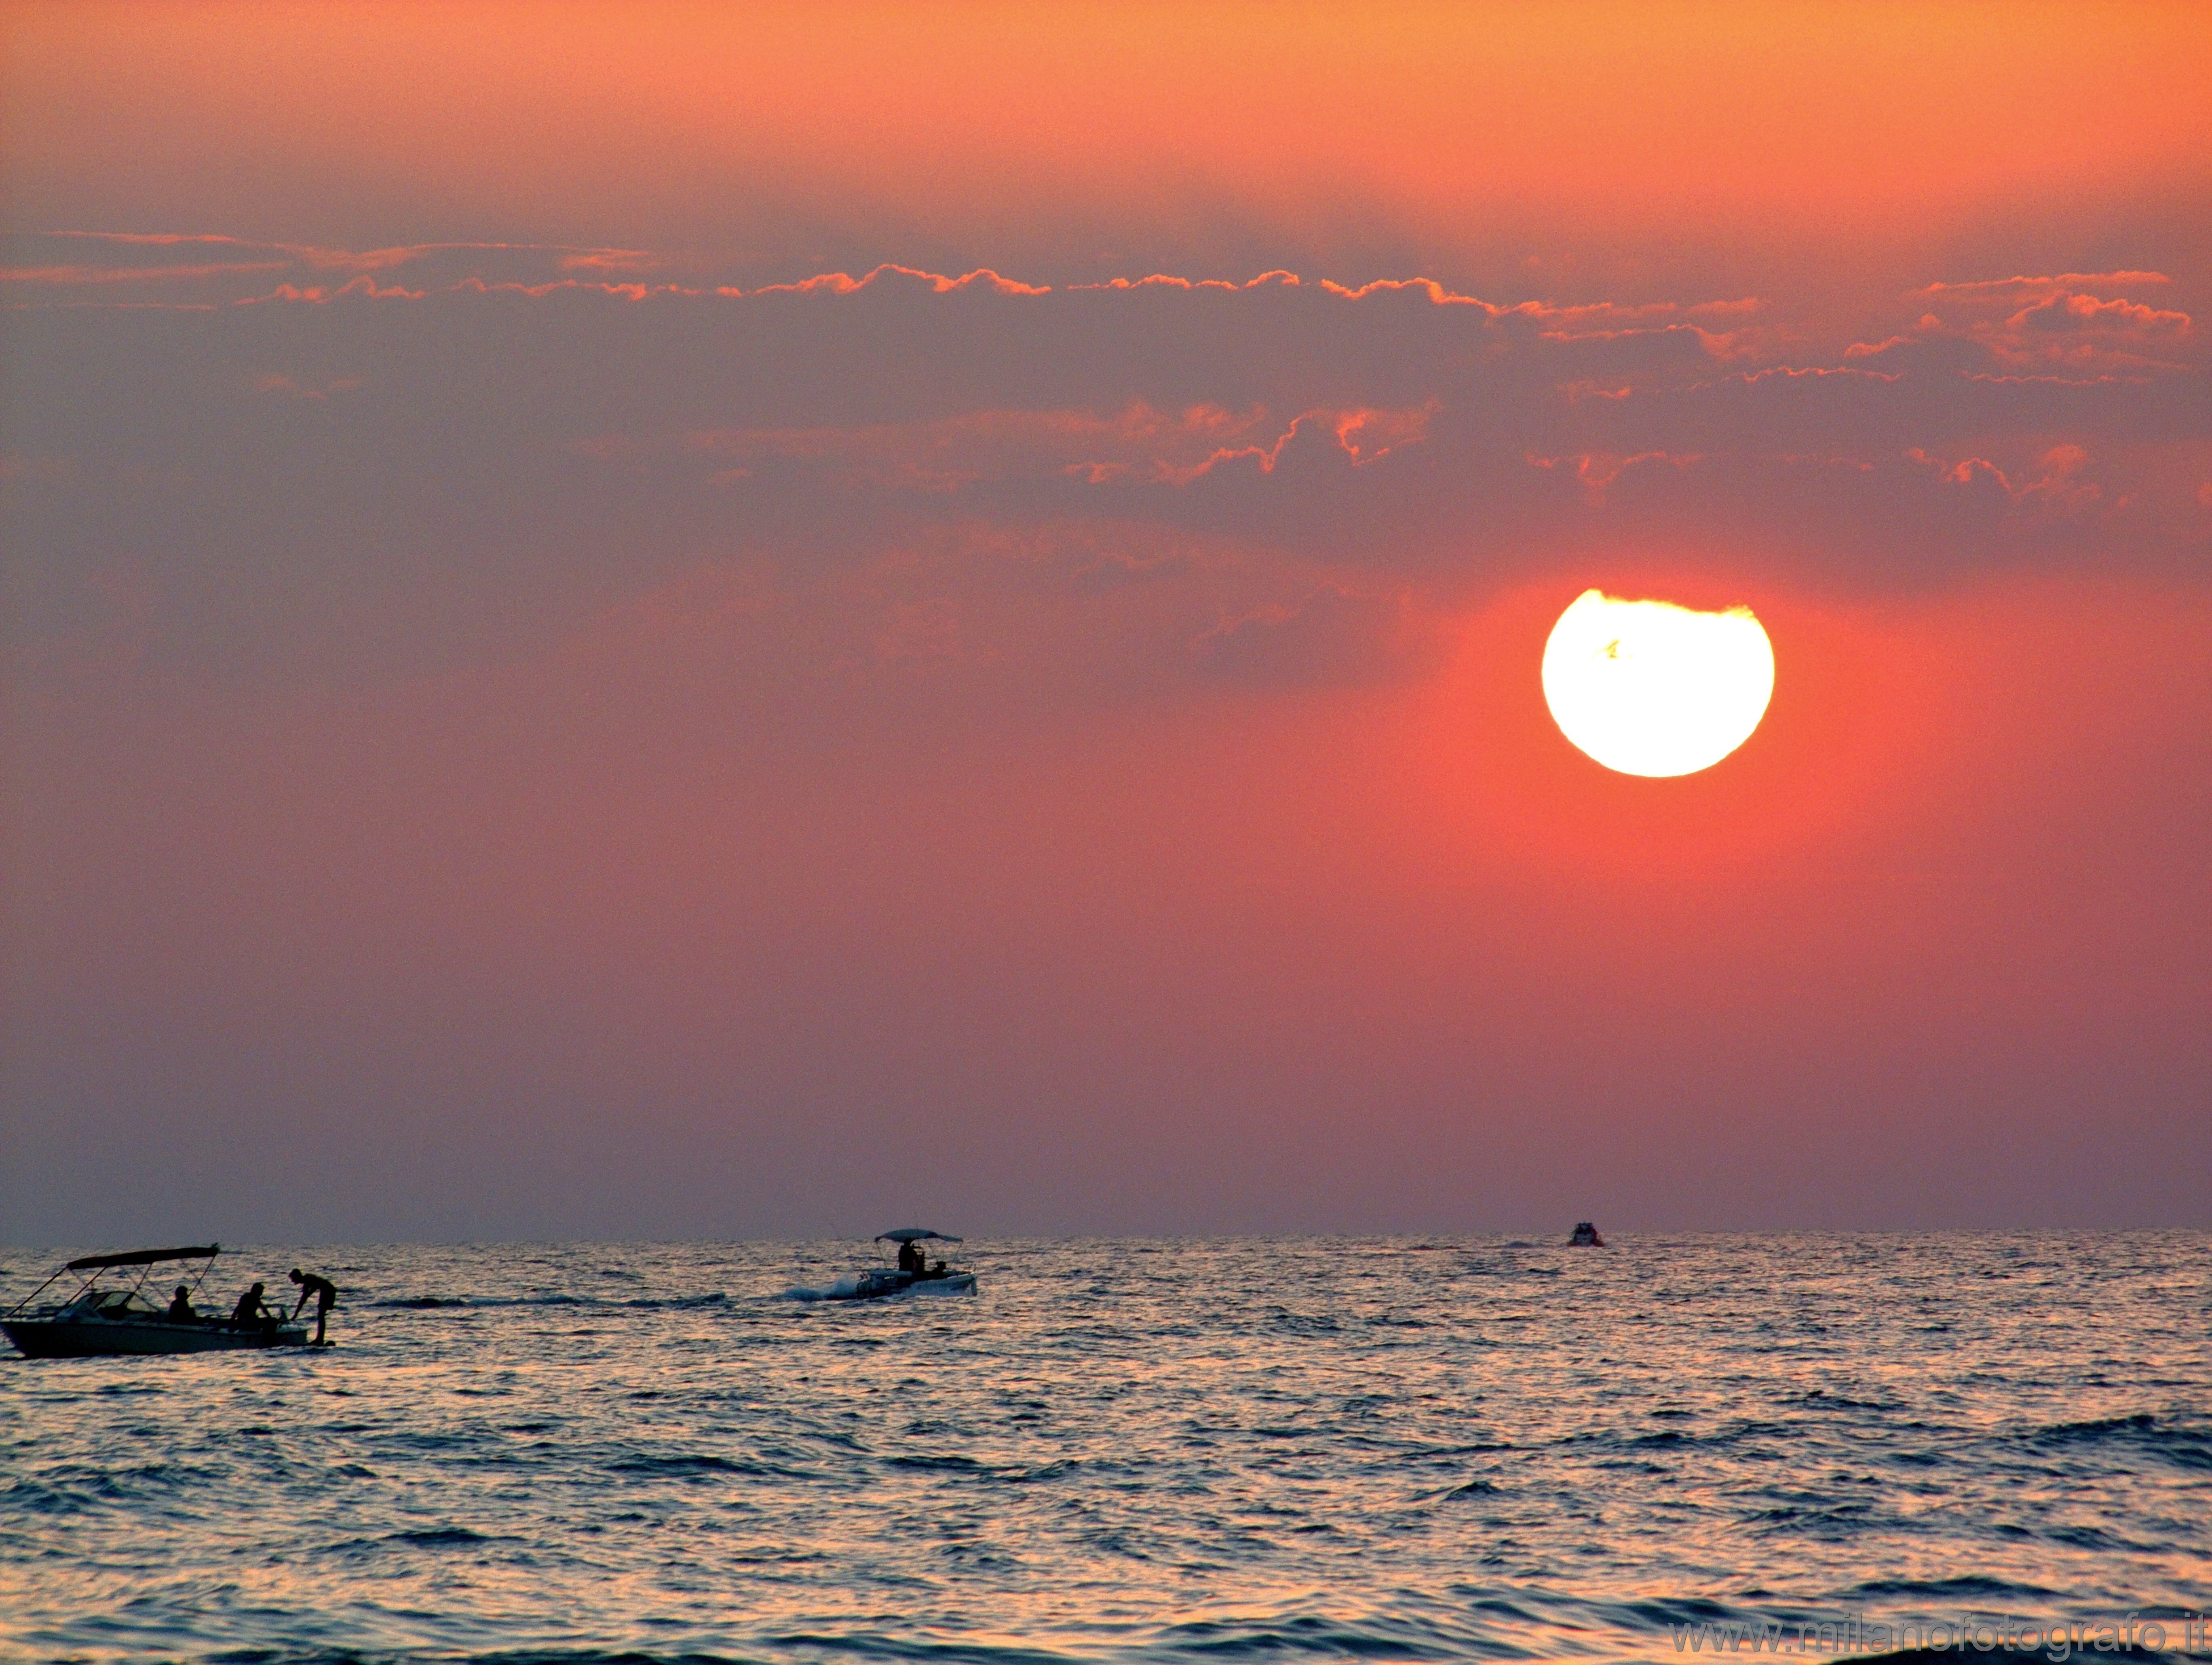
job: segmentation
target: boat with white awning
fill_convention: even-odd
[[[789,1294],[798,1299],[844,1301],[872,1300],[908,1295],[974,1293],[977,1279],[973,1272],[949,1267],[943,1259],[931,1261],[922,1245],[927,1243],[959,1244],[963,1239],[925,1228],[908,1226],[881,1232],[873,1241],[897,1245],[895,1264],[871,1268],[839,1279],[825,1290],[794,1287]]]

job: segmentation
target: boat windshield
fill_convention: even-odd
[[[161,1317],[161,1311],[134,1291],[90,1291],[69,1303],[63,1311],[65,1316],[80,1317],[96,1313],[101,1317],[117,1318],[130,1317]]]

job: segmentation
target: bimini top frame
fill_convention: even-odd
[[[195,1292],[222,1250],[219,1243],[204,1245],[134,1250],[81,1256],[72,1260],[50,1276],[6,1315],[11,1317],[24,1311],[59,1279],[70,1273],[88,1273],[76,1293],[80,1294],[99,1281],[99,1274],[110,1268],[133,1267],[149,1268],[156,1264],[175,1261],[204,1260],[209,1263],[192,1281]],[[143,1270],[133,1288],[143,1287],[148,1274]]]

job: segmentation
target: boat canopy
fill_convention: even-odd
[[[934,1240],[952,1243],[963,1242],[960,1238],[940,1233],[933,1230],[910,1226],[893,1229],[879,1234],[875,1240],[878,1242],[889,1241],[904,1244],[925,1240]]]
[[[167,1261],[210,1258],[220,1253],[220,1244],[137,1250],[82,1256],[67,1262],[66,1269],[73,1271],[124,1266],[147,1265]]]

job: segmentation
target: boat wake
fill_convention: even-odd
[[[805,1303],[864,1299],[901,1299],[920,1296],[957,1295],[975,1293],[973,1279],[928,1279],[893,1289],[872,1287],[867,1274],[842,1275],[823,1289],[794,1284],[774,1299]]]
[[[786,1289],[778,1299],[800,1302],[817,1302],[824,1300],[853,1299],[858,1294],[859,1281],[857,1277],[848,1275],[837,1280],[826,1288],[816,1288],[805,1286],[794,1285]]]

